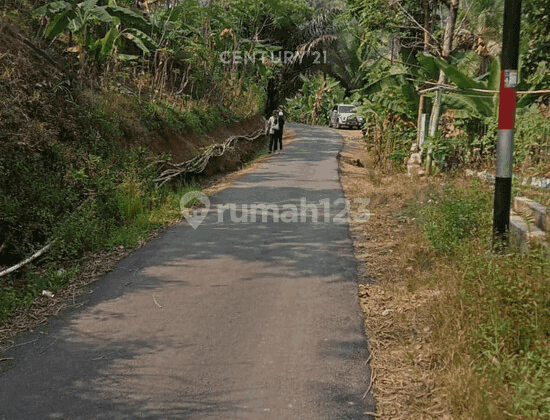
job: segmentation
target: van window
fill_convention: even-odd
[[[351,105],[342,105],[344,106],[340,106],[339,112],[342,113],[354,113],[355,111],[355,106]]]

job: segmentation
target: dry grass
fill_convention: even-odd
[[[411,179],[402,173],[388,173],[375,168],[363,142],[356,136],[349,135],[341,160],[342,181],[347,198],[371,198],[371,219],[365,224],[351,224],[355,248],[364,269],[359,287],[359,297],[365,316],[365,325],[371,347],[372,386],[378,409],[377,419],[550,419],[549,386],[550,361],[549,343],[550,319],[548,315],[550,286],[548,279],[550,263],[546,255],[533,248],[527,257],[510,249],[504,254],[490,252],[490,196],[476,181],[458,176]],[[476,220],[478,224],[461,240],[450,227],[457,220]],[[431,238],[433,246],[449,245],[448,253],[434,253],[425,238]],[[450,186],[440,195],[427,192],[441,189],[444,184]],[[425,227],[422,233],[414,216],[421,217]],[[404,206],[410,200],[424,202],[414,206]],[[358,157],[365,168],[355,166]]]
[[[365,315],[365,325],[371,349],[372,386],[377,403],[377,419],[451,419],[444,390],[437,378],[440,354],[432,342],[433,326],[431,307],[438,301],[444,298],[440,290],[429,286],[430,270],[433,264],[429,249],[413,220],[398,213],[408,200],[419,200],[431,182],[423,178],[409,179],[405,173],[389,173],[373,168],[372,160],[357,132],[349,132],[341,158],[341,178],[346,196],[352,203],[354,198],[369,198],[371,216],[367,223],[351,223],[357,257],[364,263],[363,278],[359,287],[360,302]],[[361,168],[352,163],[358,158],[365,167]],[[352,206],[352,216],[357,209]]]

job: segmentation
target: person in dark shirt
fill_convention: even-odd
[[[282,137],[283,139],[283,132],[285,121],[284,113],[281,109],[278,113],[278,116],[279,128],[277,131],[277,138],[279,145],[279,149],[282,150],[283,148]]]

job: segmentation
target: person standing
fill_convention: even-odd
[[[265,134],[270,136],[269,149],[269,153],[277,150],[278,137],[279,125],[278,112],[275,110],[272,115],[267,122]]]
[[[283,130],[285,122],[285,118],[282,110],[280,110],[278,114],[278,118],[279,126],[278,133],[277,131],[278,137],[279,149],[282,150],[283,148],[282,137],[283,139]]]

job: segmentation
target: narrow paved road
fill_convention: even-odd
[[[230,188],[212,197],[209,213],[195,230],[184,221],[119,263],[116,270],[93,285],[93,292],[83,297],[84,307],[66,311],[40,328],[17,337],[16,344],[29,343],[10,349],[7,356],[15,359],[0,363],[0,419],[241,419],[276,420],[365,419],[374,408],[372,394],[362,398],[369,386],[366,339],[357,297],[356,266],[347,225],[333,220],[344,207],[336,156],[342,145],[341,136],[333,130],[290,124],[296,135],[294,141],[280,153],[269,157],[264,167],[242,177]],[[241,211],[254,203],[276,204],[284,220],[274,221],[277,209],[271,208],[262,222],[262,209]],[[319,220],[314,223],[312,206],[303,222],[299,213],[293,222],[293,205],[299,210],[306,204],[316,205]],[[232,221],[230,210],[222,211],[228,203],[235,203]]]

